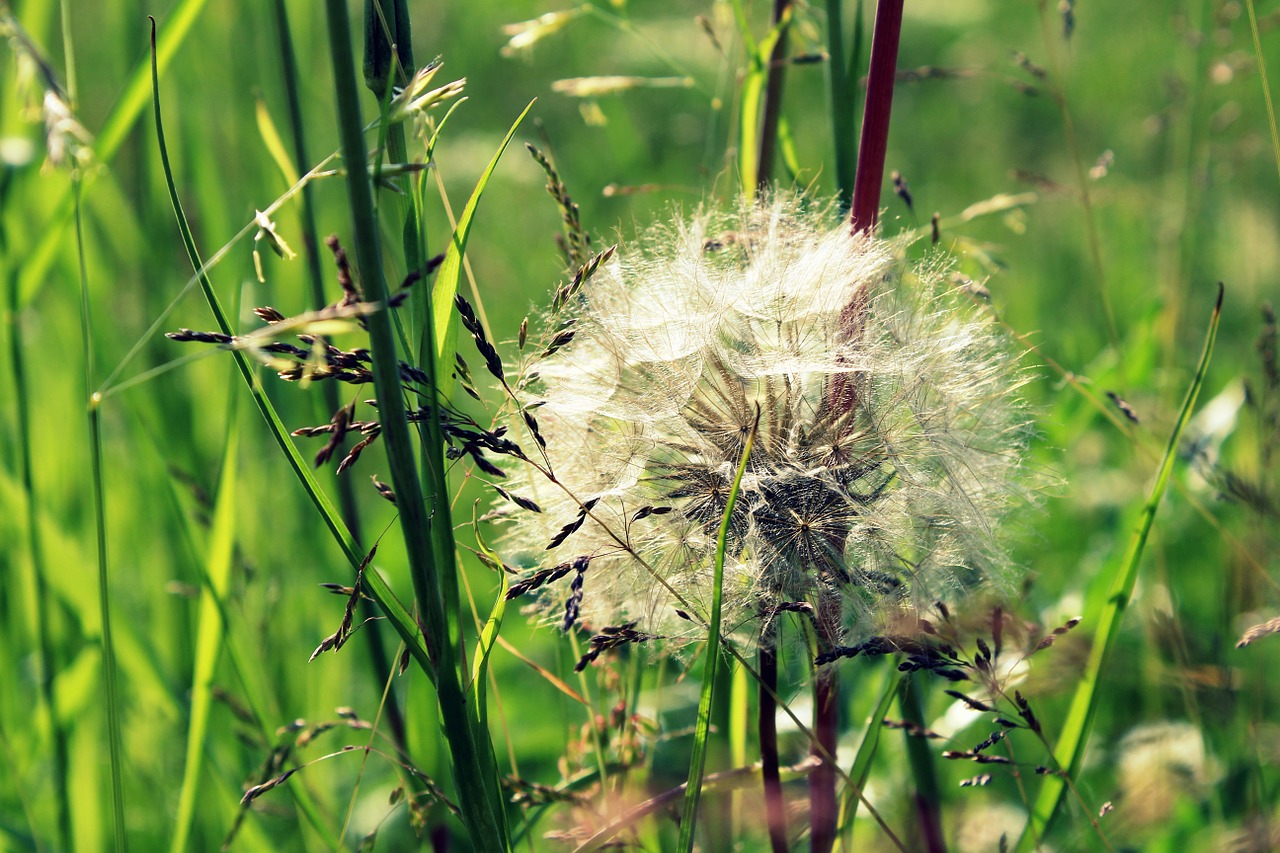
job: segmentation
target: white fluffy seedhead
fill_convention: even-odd
[[[545,612],[560,620],[567,598],[580,599],[580,620],[593,630],[635,622],[639,631],[672,639],[705,638],[715,545],[733,475],[759,410],[756,438],[731,520],[724,592],[726,631],[748,639],[767,629],[779,609],[812,609],[828,622],[828,640],[868,633],[879,616],[1009,579],[994,529],[1010,501],[1021,495],[1019,469],[1030,426],[1017,394],[1020,374],[989,319],[949,287],[939,266],[905,267],[889,243],[851,235],[829,206],[789,195],[656,228],[610,259],[552,319],[554,329],[574,328],[573,342],[528,365],[519,391],[545,442],[542,471],[526,466],[511,475],[545,512],[520,514],[506,539],[507,554],[539,569],[587,557],[572,594],[567,580],[543,588]]]

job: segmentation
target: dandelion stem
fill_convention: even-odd
[[[787,31],[791,17],[792,0],[774,0],[772,24],[778,31],[769,59],[757,167],[756,186],[758,190],[765,190],[771,183],[780,117],[787,49]]]
[[[853,233],[871,232],[876,225],[885,159],[904,3],[904,0],[879,0],[873,33],[867,89],[853,191],[851,225]]]
[[[810,853],[829,853],[836,839],[838,819],[838,800],[836,795],[839,706],[839,681],[837,667],[825,667],[817,672],[814,690],[814,738],[810,753],[820,761],[808,779],[810,811]],[[837,644],[843,607],[839,598],[829,593],[821,593],[816,606],[816,624],[819,646],[824,652]]]
[[[767,825],[773,853],[786,853],[788,848],[785,807],[781,781],[776,722],[777,704],[775,699],[778,679],[776,628],[771,622],[761,639],[761,644],[758,654],[759,676],[759,714],[758,727]]]

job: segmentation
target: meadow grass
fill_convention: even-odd
[[[514,380],[526,316],[534,343],[556,292],[598,253],[658,219],[755,186],[752,174],[847,198],[875,3],[388,4],[364,38],[338,25],[348,4],[103,3],[7,3],[0,68],[0,269],[6,292],[0,363],[0,533],[7,544],[0,595],[0,655],[11,676],[0,696],[0,849],[396,849],[452,843],[455,849],[594,849],[619,838],[646,849],[758,850],[807,847],[815,669],[803,618],[786,616],[774,663],[697,650],[665,660],[644,642],[530,623],[504,592],[539,566],[514,565],[501,532],[475,519],[502,503],[472,462],[446,460],[438,420],[379,406],[382,433],[350,471],[314,470],[309,457],[327,438],[289,437],[372,395],[374,386],[278,382],[247,345],[228,353],[163,338],[178,327],[241,335],[263,326],[250,309],[270,304],[348,350],[367,345],[356,321],[368,322],[378,400],[401,396],[399,357],[451,389],[450,406],[485,425],[505,403],[495,376]],[[1020,350],[1038,428],[1032,462],[1061,482],[1011,522],[1012,558],[1028,575],[1014,600],[956,601],[928,617],[973,678],[955,685],[890,653],[839,661],[836,841],[846,849],[1267,849],[1275,844],[1276,734],[1276,456],[1280,393],[1275,314],[1280,153],[1265,69],[1277,68],[1277,12],[1252,0],[1092,5],[908,2],[884,166],[908,184],[882,183],[880,233],[918,237],[905,254],[918,261],[934,242]],[[323,234],[349,248],[366,299],[379,303],[438,252],[445,258],[393,314],[311,315],[342,296]],[[435,85],[466,76],[466,102],[433,110],[434,125],[384,121],[415,60],[443,55]],[[769,838],[755,716],[777,702],[774,761],[790,839]],[[413,34],[364,91],[359,48],[409,30]],[[74,120],[47,136],[45,92],[58,91]],[[299,254],[292,262],[268,252],[257,209]],[[146,14],[157,18],[155,123]],[[608,93],[553,81],[617,75]],[[454,293],[474,307],[474,326],[459,334]],[[429,171],[398,171],[431,151]],[[45,164],[62,141],[73,162]]]

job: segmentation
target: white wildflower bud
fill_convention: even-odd
[[[1017,483],[1030,425],[1016,392],[1022,375],[986,312],[949,284],[943,265],[906,266],[889,243],[850,234],[829,205],[786,195],[655,229],[615,255],[570,296],[549,323],[547,342],[572,327],[572,340],[524,367],[540,375],[518,392],[539,433],[520,443],[537,465],[510,471],[517,491],[527,493],[544,511],[518,514],[506,543],[507,556],[539,570],[582,556],[590,561],[575,589],[581,621],[593,630],[635,622],[638,631],[670,638],[705,638],[716,539],[742,448],[760,410],[756,439],[730,523],[724,587],[725,631],[749,643],[780,608],[817,613],[828,641],[870,632],[875,618],[905,606],[952,598],[977,585],[1006,585],[1010,571],[994,536],[1000,516],[1023,491]],[[554,580],[540,590],[549,619],[562,618],[569,581]]]

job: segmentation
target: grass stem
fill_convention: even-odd
[[[462,687],[458,658],[456,574],[447,488],[437,399],[428,400],[424,462],[431,472],[426,496],[432,502],[429,512],[417,472],[412,442],[401,399],[399,364],[390,312],[384,309],[370,315],[368,321],[375,382],[385,443],[419,610],[431,662],[463,820],[476,848],[488,851],[507,850],[506,817],[487,731],[480,731],[478,709],[470,708]],[[367,298],[385,303],[387,296],[372,192],[367,169],[348,13],[344,0],[326,0],[330,55],[333,69],[342,153],[347,166],[347,193],[355,236],[355,257]],[[422,365],[430,377],[436,375],[434,363]],[[434,340],[425,348],[434,361]],[[427,324],[423,333],[431,336],[432,324]],[[446,600],[450,587],[456,594]]]

